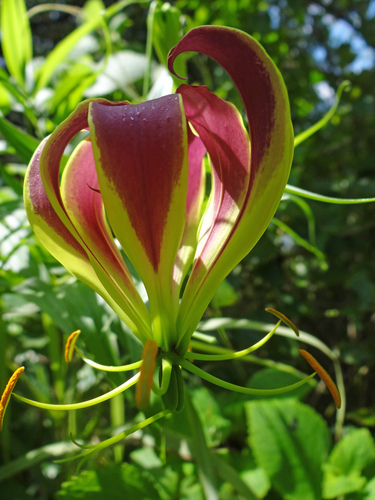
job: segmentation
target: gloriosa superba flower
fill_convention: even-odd
[[[117,368],[125,370],[141,366],[141,371],[117,389],[93,401],[104,400],[138,382],[137,399],[140,406],[147,404],[151,387],[164,396],[165,408],[155,419],[183,406],[181,367],[228,388],[251,394],[258,391],[219,381],[191,363],[189,359],[209,359],[208,355],[189,352],[190,340],[217,287],[233,268],[249,253],[269,224],[281,199],[289,174],[293,153],[293,134],[287,93],[280,73],[262,47],[246,33],[230,28],[204,26],[190,30],[169,53],[169,68],[172,74],[175,57],[186,51],[200,52],[216,60],[232,78],[242,99],[248,122],[248,132],[237,109],[214,94],[204,86],[181,85],[174,94],[139,104],[92,99],[85,101],[38,147],[27,170],[24,197],[28,217],[35,234],[52,255],[72,274],[99,293],[144,345],[143,362]],[[148,296],[148,308],[143,301],[124,262],[119,246],[134,266],[143,282]],[[60,177],[60,165],[66,146],[82,130],[88,130],[88,136],[80,142],[70,157]],[[206,155],[209,159],[211,182],[209,198],[205,200],[206,174],[203,160]],[[245,354],[263,344],[275,331],[277,325],[264,339],[241,354]],[[154,367],[160,367],[160,385],[153,383]],[[89,406],[87,402],[74,405],[59,405],[61,409]],[[234,354],[218,354],[210,359],[232,359]],[[71,338],[68,353],[74,349],[75,338]],[[41,407],[59,407],[37,403]],[[269,393],[283,392],[279,389]]]

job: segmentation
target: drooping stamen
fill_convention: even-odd
[[[68,338],[65,347],[65,361],[69,364],[72,360],[73,355],[76,343],[79,335],[80,335],[81,331],[82,330],[75,330]]]
[[[149,403],[151,389],[153,384],[153,378],[155,367],[156,359],[158,352],[158,345],[154,340],[148,339],[143,348],[142,357],[143,362],[140,371],[140,376],[139,381],[136,388],[136,403],[139,409],[143,409],[147,407]]]
[[[340,409],[341,405],[341,397],[336,385],[330,376],[326,371],[314,357],[309,353],[305,350],[301,349],[299,351],[309,364],[318,374],[325,384],[331,394],[337,408]]]
[[[142,360],[132,363],[125,365],[114,366],[110,365],[104,365],[96,362],[86,357],[80,349],[76,347],[76,351],[80,358],[87,364],[94,368],[102,371],[113,372],[122,372],[129,371],[140,368],[143,362]]]
[[[0,430],[2,429],[3,421],[6,409],[9,402],[10,397],[15,386],[20,376],[23,372],[25,368],[22,366],[17,369],[10,378],[1,397],[0,404]]]
[[[293,322],[283,314],[280,312],[272,308],[266,308],[265,310],[278,318],[286,325],[292,329],[296,334],[298,336],[300,335],[299,330]]]
[[[29,399],[14,393],[14,397],[28,404],[42,409],[62,411],[73,410],[85,408],[92,406],[110,399],[131,387],[139,380],[140,373],[138,373],[122,384],[114,389],[98,397],[92,399],[77,403],[65,404],[60,404],[44,403]]]
[[[248,348],[235,352],[231,352],[223,354],[213,354],[215,355],[197,353],[189,351],[183,355],[186,359],[193,360],[219,361],[235,359],[246,356],[247,355],[261,347],[273,336],[282,321],[280,320],[270,332],[266,335],[259,341],[253,345]]]
[[[184,359],[180,358],[180,366],[203,379],[220,387],[236,392],[252,395],[261,396],[269,396],[281,394],[294,390],[308,382],[316,373],[310,375],[298,382],[284,387],[272,389],[257,389],[241,386],[228,382],[227,382],[212,375],[199,368],[193,364]]]

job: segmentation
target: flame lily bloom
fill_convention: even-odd
[[[205,26],[191,30],[169,54],[169,67],[172,73],[175,58],[184,51],[198,51],[215,59],[231,76],[242,98],[249,125],[248,133],[236,108],[213,94],[205,87],[182,84],[175,94],[139,104],[94,99],[83,102],[38,148],[30,163],[25,180],[25,204],[29,220],[36,235],[51,253],[75,276],[86,283],[102,296],[142,342],[153,339],[162,351],[183,354],[188,350],[190,338],[219,284],[252,248],[266,229],[281,199],[289,174],[293,151],[293,134],[286,90],[280,74],[261,46],[248,35],[235,29]],[[142,301],[114,239],[113,234],[140,275],[148,294],[149,308]],[[90,134],[74,150],[60,178],[60,164],[65,148],[77,133],[87,128]],[[205,176],[201,159],[208,154],[212,175],[211,192],[204,210]],[[190,270],[184,291],[181,286]]]
[[[188,352],[191,337],[219,284],[254,246],[269,224],[281,199],[289,174],[293,152],[293,134],[287,94],[281,75],[262,47],[250,36],[236,29],[203,26],[192,30],[170,51],[168,62],[171,73],[176,57],[186,51],[200,52],[216,60],[231,76],[242,99],[249,127],[247,131],[236,108],[218,97],[204,86],[181,85],[175,94],[139,104],[92,99],[84,102],[38,147],[26,172],[24,197],[28,218],[37,237],[66,269],[101,295],[144,345],[143,361],[122,367],[105,367],[89,360],[76,348],[83,360],[100,369],[123,371],[141,367],[141,371],[113,391],[88,402],[69,405],[50,405],[19,398],[42,408],[63,409],[81,408],[105,400],[137,383],[137,401],[140,408],[146,406],[151,388],[164,397],[166,409],[154,417],[159,418],[183,405],[181,367],[223,387],[248,394],[277,394],[301,385],[310,377],[287,388],[264,391],[236,386],[213,377],[191,363],[189,359],[209,359],[208,355]],[[148,307],[143,301],[125,264],[120,247],[137,271],[144,284],[148,297]],[[60,177],[60,166],[66,146],[81,131],[89,132],[73,151]],[[256,345],[237,353],[212,355],[211,359],[222,360],[242,356],[260,347],[276,330],[278,325]],[[211,179],[209,198],[205,201],[206,177],[203,159],[208,155]],[[78,331],[69,339],[65,356],[69,362],[77,339]],[[155,387],[153,380],[155,366],[161,366],[162,376],[160,387]]]

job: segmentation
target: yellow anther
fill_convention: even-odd
[[[326,371],[320,364],[311,354],[304,350],[300,348],[299,352],[306,360],[310,365],[318,374],[325,384],[331,394],[337,408],[339,409],[341,406],[341,397],[336,385],[330,376]]]
[[[6,409],[9,402],[10,397],[15,386],[20,376],[25,368],[22,366],[17,369],[10,378],[1,397],[0,404],[0,430],[1,430]]]
[[[65,347],[65,361],[68,363],[72,361],[72,359],[75,347],[78,337],[81,332],[81,330],[75,330],[68,338]]]
[[[283,323],[289,327],[295,332],[298,337],[300,335],[299,330],[295,324],[288,318],[285,315],[278,311],[272,308],[266,308],[265,310],[280,319]]]

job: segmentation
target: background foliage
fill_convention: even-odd
[[[375,196],[375,126],[374,67],[375,58],[374,1],[348,0],[301,2],[294,0],[177,0],[170,5],[158,1],[153,26],[148,17],[149,2],[124,2],[104,4],[95,0],[54,9],[43,2],[26,1],[31,24],[23,23],[25,6],[22,0],[3,0],[1,10],[2,58],[0,68],[0,384],[3,388],[13,368],[24,363],[28,372],[16,390],[42,401],[75,401],[92,397],[122,381],[120,375],[99,376],[76,360],[69,368],[61,361],[65,337],[77,328],[84,330],[85,349],[99,362],[113,364],[139,358],[140,346],[94,293],[67,275],[64,269],[34,240],[25,217],[22,199],[22,184],[26,166],[39,141],[54,129],[84,97],[96,96],[137,101],[174,85],[163,65],[168,51],[186,30],[202,24],[220,24],[240,28],[259,40],[276,62],[287,84],[296,133],[301,132],[320,119],[329,108],[339,84],[347,78],[351,83],[329,125],[296,148],[290,184],[327,195],[347,198]],[[209,307],[207,318],[220,316],[270,322],[264,307],[275,307],[340,354],[347,396],[346,424],[336,432],[342,439],[335,444],[335,410],[329,397],[320,384],[286,399],[257,400],[221,391],[191,377],[188,381],[191,402],[197,413],[193,423],[182,414],[131,436],[123,445],[93,457],[78,470],[76,462],[58,464],[53,461],[77,450],[68,433],[82,441],[101,440],[143,418],[135,408],[132,391],[95,409],[66,415],[41,411],[13,402],[9,406],[1,438],[1,493],[4,498],[73,499],[129,498],[162,499],[237,498],[296,499],[342,498],[368,500],[375,498],[375,449],[371,432],[374,426],[374,327],[375,265],[373,260],[375,205],[331,205],[289,197],[281,202],[276,220],[249,256],[232,272]],[[299,358],[297,342],[280,336],[267,344],[253,363],[230,363],[203,367],[235,383],[266,387],[291,383],[307,365]],[[190,81],[206,84],[221,96],[241,106],[233,85],[220,68],[202,56],[193,56],[187,64]],[[212,332],[219,342],[239,348],[260,337],[255,329],[227,328]],[[152,65],[148,74],[147,25],[154,28]],[[295,366],[290,372],[272,363],[270,359]],[[313,353],[333,372],[329,360],[317,351]],[[289,228],[310,245],[301,246]]]

